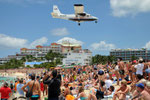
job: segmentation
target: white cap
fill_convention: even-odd
[[[147,83],[146,81],[146,86],[150,88],[150,81],[148,81]]]

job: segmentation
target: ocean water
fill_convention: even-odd
[[[16,78],[14,77],[6,77],[0,76],[0,88],[2,85],[4,79],[4,82],[8,82],[9,86],[10,85],[10,81],[13,81],[14,84]]]

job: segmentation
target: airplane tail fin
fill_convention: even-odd
[[[55,6],[54,4],[53,8],[53,12],[51,14],[53,18],[57,18],[61,13],[56,4]]]
[[[62,14],[61,13],[56,5],[54,5],[53,8],[53,12],[58,14]]]

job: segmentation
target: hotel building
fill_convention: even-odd
[[[51,45],[49,46],[44,46],[38,45],[33,49],[26,48],[22,48],[20,49],[20,53],[16,53],[16,55],[9,55],[8,57],[4,58],[0,58],[0,64],[1,64],[5,63],[11,59],[15,58],[16,59],[20,60],[22,57],[26,57],[28,55],[32,55],[32,56],[37,58],[41,57],[45,57],[45,56],[51,49],[53,52],[62,53],[60,54],[64,55],[65,59],[64,57],[65,60],[63,60],[63,64],[67,64],[68,65],[67,61],[65,61],[70,59],[74,60],[72,59],[76,60],[81,61],[82,58],[82,61],[85,60],[84,62],[84,66],[85,64],[89,64],[91,60],[89,60],[89,58],[91,59],[92,57],[92,52],[87,49],[83,50],[82,49],[81,45],[73,43],[71,43],[68,41],[64,41],[60,44],[56,43],[51,43]],[[69,63],[71,64],[71,60]],[[76,63],[74,62],[72,61],[72,63]],[[81,62],[76,62],[79,63]]]
[[[145,49],[145,48],[141,49],[114,49],[110,51],[110,56],[115,56],[117,58],[121,58],[125,61],[130,61],[133,55],[134,56],[138,58],[141,58],[147,61],[150,60],[150,50]]]

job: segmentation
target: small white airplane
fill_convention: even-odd
[[[77,24],[80,25],[80,22],[89,21],[95,21],[96,24],[98,19],[99,18],[89,15],[91,14],[89,14],[85,12],[84,11],[84,6],[81,4],[74,4],[74,6],[75,14],[63,14],[61,13],[56,5],[53,6],[53,12],[51,14],[53,18],[58,18],[62,19],[71,20],[79,23]]]

